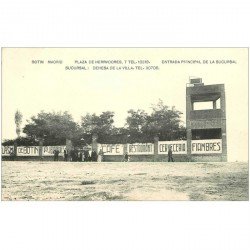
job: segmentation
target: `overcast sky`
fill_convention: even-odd
[[[123,127],[128,109],[143,109],[150,113],[150,104],[156,104],[160,98],[169,106],[174,106],[183,113],[183,120],[185,124],[186,96],[186,86],[190,76],[201,77],[205,85],[225,83],[226,95],[227,129],[228,149],[228,157],[230,161],[248,160],[248,49],[152,49],[142,49],[138,48],[130,49],[121,48],[113,49],[10,49],[4,48],[2,55],[2,139],[16,138],[14,118],[14,112],[18,109],[23,113],[23,127],[29,118],[42,110],[47,111],[69,111],[77,122],[80,122],[80,117],[88,112],[98,114],[105,110],[115,111],[115,125]],[[122,60],[123,64],[113,66],[141,66],[145,69],[146,65],[133,65],[125,64],[124,60],[147,60],[151,62],[146,66],[158,66],[160,70],[92,70],[92,66],[88,64],[75,64],[75,60]],[[209,60],[234,60],[237,64],[162,64],[162,60]],[[89,67],[89,70],[65,70],[65,66],[78,66]],[[47,60],[62,60],[63,64],[48,64]],[[34,64],[31,60],[44,60],[44,64]],[[93,66],[101,66],[96,64]]]

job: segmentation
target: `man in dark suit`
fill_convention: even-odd
[[[172,146],[170,146],[168,152],[168,162],[172,162],[171,161],[173,162],[172,151]]]

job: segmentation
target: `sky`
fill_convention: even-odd
[[[161,99],[167,106],[174,106],[183,113],[182,119],[185,125],[186,97],[186,85],[189,81],[189,77],[193,76],[202,78],[205,85],[212,84],[225,84],[226,94],[227,129],[228,161],[248,161],[248,50],[243,48],[136,48],[23,48],[2,48],[2,139],[10,139],[16,137],[14,118],[15,110],[20,110],[23,115],[22,127],[26,124],[26,120],[41,111],[69,111],[76,122],[80,122],[82,116],[88,112],[99,114],[103,111],[115,111],[115,126],[123,126],[129,109],[143,109],[151,113],[150,107]],[[93,64],[88,61],[117,60],[123,64]],[[93,70],[93,66],[115,66],[114,70]],[[66,70],[65,67],[78,66],[86,67],[87,70]],[[63,64],[48,64],[47,60],[60,60]],[[223,61],[230,60],[234,63],[216,63],[216,60]],[[202,63],[188,63],[184,61],[199,61]],[[135,67],[131,69],[116,68],[117,67]],[[43,59],[44,64],[34,63]],[[183,63],[174,63],[168,61],[179,61]],[[135,70],[138,66],[144,69]],[[145,67],[150,66],[150,70]]]

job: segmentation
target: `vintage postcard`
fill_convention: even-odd
[[[132,201],[220,200],[249,200],[248,135],[248,48],[2,48],[2,156],[1,199],[5,201],[26,200],[52,201],[119,200]]]

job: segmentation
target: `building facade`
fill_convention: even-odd
[[[190,81],[186,88],[186,117],[187,139],[187,156],[189,161],[227,161],[227,147],[226,124],[226,116],[225,89],[224,84],[204,85],[201,78],[194,79],[190,79]]]

